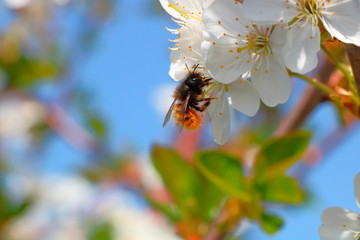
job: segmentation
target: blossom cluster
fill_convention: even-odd
[[[252,116],[256,114],[259,108],[260,100],[267,106],[273,107],[286,102],[291,94],[291,83],[288,71],[304,74],[314,70],[318,62],[317,54],[324,36],[329,36],[342,42],[360,46],[360,2],[356,0],[188,0],[159,0],[163,7],[180,27],[176,29],[167,29],[172,33],[177,35],[175,46],[171,48],[171,62],[169,74],[175,80],[183,80],[188,73],[186,66],[193,66],[199,64],[207,75],[213,79],[210,95],[217,98],[211,102],[208,112],[212,121],[212,131],[214,139],[218,144],[224,144],[230,137],[230,127],[229,106],[247,115]]]

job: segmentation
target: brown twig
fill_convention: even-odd
[[[345,48],[346,54],[350,63],[355,80],[358,90],[360,89],[360,47],[356,46],[352,44],[345,44]],[[359,94],[360,96],[360,91]]]

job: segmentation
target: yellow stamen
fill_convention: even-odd
[[[199,21],[202,22],[202,19],[196,17],[192,15],[191,15],[185,11],[171,4],[168,4],[168,7],[172,8],[182,14],[183,14],[184,17],[189,17]]]

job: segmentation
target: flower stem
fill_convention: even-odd
[[[309,83],[321,91],[327,94],[336,94],[336,92],[332,89],[326,85],[317,80],[317,79],[309,77],[305,75],[293,72],[292,73],[289,69],[288,71],[289,75],[293,77],[297,77],[302,79]]]
[[[321,44],[321,48],[326,55],[330,58],[335,66],[342,72],[344,76],[348,81],[350,86],[351,92],[357,96],[357,97],[359,96],[358,93],[357,85],[353,76],[335,57],[323,44]]]

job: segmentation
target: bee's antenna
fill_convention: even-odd
[[[187,69],[189,72],[190,73],[191,73],[190,69],[189,69],[187,64],[185,62],[185,65]]]
[[[193,71],[195,72],[199,65],[200,64],[198,64],[194,66],[194,70]]]

